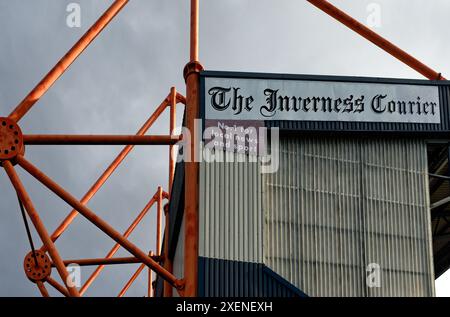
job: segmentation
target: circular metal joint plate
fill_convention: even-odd
[[[12,120],[8,118],[0,117],[0,162],[7,160],[13,160],[18,154],[23,155],[24,151],[23,136],[20,128],[17,123]]]
[[[51,263],[50,259],[47,254],[41,251],[36,250],[36,259],[33,255],[33,251],[27,254],[24,260],[24,267],[25,273],[29,280],[33,282],[44,281],[51,273]],[[37,266],[36,264],[36,260],[37,258]]]

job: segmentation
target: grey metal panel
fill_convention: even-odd
[[[259,164],[255,162],[249,162],[248,156],[226,152],[234,161],[230,163],[230,157],[225,162],[200,162],[200,179],[199,218],[200,224],[199,255],[204,257],[237,261],[262,263],[262,220],[261,177]]]
[[[366,263],[376,262],[380,264],[387,283],[382,283],[382,288],[369,288],[368,292],[370,296],[434,296],[434,271],[432,263],[431,233],[426,154],[426,147],[422,141],[391,141],[387,143],[382,141],[374,142],[362,149],[364,165],[363,170],[367,179],[366,199],[364,199],[364,208],[366,215],[366,240],[369,245],[366,249]]]
[[[265,264],[310,296],[434,296],[434,275],[432,263],[430,222],[427,177],[426,146],[424,141],[392,140],[305,139],[289,137],[281,139],[280,168],[278,172],[264,176],[265,240]],[[381,269],[381,288],[371,288],[366,285],[366,266],[370,263],[378,263]]]

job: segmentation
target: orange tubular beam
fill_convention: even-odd
[[[120,292],[118,296],[119,297],[123,297],[127,291],[143,270],[145,268],[145,264],[141,264],[137,270],[126,284],[122,290]]]
[[[169,208],[169,204],[164,205],[165,219],[165,231],[164,252],[164,267],[168,272],[172,273],[173,269],[173,264],[169,256],[169,251],[170,229],[170,223]],[[172,297],[173,295],[173,289],[170,285],[170,284],[164,281],[164,288],[163,286],[164,297]]]
[[[191,158],[189,162],[185,162],[185,209],[184,213],[185,225],[184,258],[184,276],[185,286],[184,295],[188,297],[193,297],[197,296],[198,282],[198,225],[198,190],[199,166],[196,160],[199,151],[198,144],[198,132],[196,129],[195,121],[199,115],[199,73],[202,67],[198,60],[198,41],[199,19],[199,0],[191,0],[191,4],[190,57],[190,61],[186,66],[184,70],[184,75],[186,82],[186,89],[187,93],[186,100],[186,127],[191,133],[191,141],[189,147]]]
[[[191,62],[196,61],[198,61],[199,51],[199,35],[198,37],[199,31],[199,0],[191,0],[191,6],[190,29],[190,60]]]
[[[343,24],[368,40],[404,63],[412,68],[430,80],[445,80],[445,78],[441,76],[441,74],[435,71],[401,49],[376,33],[344,12],[325,0],[306,0],[318,8],[334,18]]]
[[[84,259],[80,259],[64,260],[64,265],[76,264],[80,266],[90,266],[103,265],[101,266],[107,265],[126,264],[130,264],[141,263],[141,262],[138,258],[134,257],[121,257],[117,258],[102,258]],[[151,256],[152,259],[156,261],[160,261],[162,257],[156,256]],[[53,262],[51,266],[54,266]]]
[[[9,116],[9,118],[17,122],[28,112],[31,108],[48,90],[78,57],[101,32],[129,1],[130,0],[116,0],[98,20],[81,38],[41,81],[25,98],[13,111]]]
[[[170,93],[170,134],[171,136],[175,134],[176,120],[176,112],[177,98],[177,94],[176,90],[173,86]],[[169,193],[171,193],[175,169],[175,158],[174,147],[172,144],[169,148],[169,185],[168,189]]]
[[[123,149],[119,154],[92,186],[80,201],[83,204],[87,204],[98,191],[101,188],[111,175],[123,161],[128,155],[134,147],[134,145],[126,145]],[[167,97],[158,107],[148,120],[144,124],[139,130],[136,135],[144,135],[150,128],[156,120],[161,114],[167,106]],[[77,217],[78,213],[76,210],[72,210],[69,214],[51,236],[52,241],[56,241],[59,237],[68,227],[73,220]]]
[[[137,217],[129,227],[124,233],[123,235],[126,239],[133,232],[136,227],[142,220],[147,213],[156,201],[156,193],[150,200]],[[80,294],[83,295],[95,279],[100,273],[104,269],[104,265],[99,265],[86,281],[84,285],[80,288]],[[113,257],[115,253],[119,250],[120,244],[116,243],[106,256],[106,259],[109,259]]]
[[[172,145],[181,140],[181,136],[166,136],[162,135],[152,136],[142,135],[144,136],[130,135],[24,135],[24,143],[28,145]]]
[[[149,267],[148,269],[148,292],[147,296],[149,297],[153,297],[153,287],[152,283],[153,279],[153,272]],[[150,252],[150,256],[152,257],[154,256],[153,252]]]
[[[157,219],[156,238],[156,253],[157,255],[161,255],[161,228],[162,208],[162,202],[163,198],[162,193],[162,189],[159,185],[157,195]]]
[[[18,164],[29,173],[38,180],[45,186],[70,205],[91,222],[127,250],[136,257],[140,259],[144,264],[151,268],[164,279],[179,290],[183,288],[183,282],[168,272],[135,245],[124,237],[107,223],[60,186],[24,158],[23,156],[19,155],[17,159]]]
[[[37,284],[38,288],[41,293],[42,296],[45,297],[50,297],[50,296],[43,282],[42,281],[38,281]]]
[[[77,289],[68,285],[68,273],[62,259],[59,254],[48,233],[36,210],[35,209],[33,204],[17,174],[12,164],[8,161],[4,161],[3,166],[8,175],[28,214],[41,239],[46,246],[47,251],[55,264],[57,270],[68,289],[71,296],[79,296]]]
[[[49,276],[46,279],[46,280],[49,284],[63,295],[67,297],[70,297],[70,295],[65,288],[56,281]]]
[[[185,97],[177,92],[176,95],[177,103],[181,103],[185,105],[186,105],[186,97]]]
[[[148,297],[153,297],[153,272],[149,267],[148,271],[149,269],[148,276]]]
[[[156,254],[160,256],[161,254],[160,250],[161,246],[160,244],[161,234],[161,208],[163,197],[163,191],[161,187],[162,186],[159,186],[156,194],[157,198],[157,225],[156,236],[157,234],[156,241]],[[153,289],[152,284],[153,276],[153,272],[150,267],[149,269],[148,267],[148,297],[153,297]],[[149,255],[153,255],[152,251]]]

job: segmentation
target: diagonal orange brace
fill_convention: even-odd
[[[120,11],[130,0],[116,0],[84,35],[80,39],[68,52],[54,67],[21,102],[11,113],[8,118],[18,122],[31,108],[48,90],[69,67],[77,58],[89,45],[103,30]]]
[[[177,103],[181,103],[185,105],[186,105],[186,97],[185,97],[179,93],[177,91],[176,93],[176,97]]]
[[[169,134],[171,135],[175,135],[176,121],[176,116],[177,96],[177,92],[174,86],[171,88],[170,97],[170,123],[169,127],[170,131]],[[175,163],[176,155],[175,148],[172,144],[169,148],[169,185],[168,190],[170,194],[171,192],[175,171]]]
[[[393,44],[389,41],[376,33],[344,12],[325,0],[306,0],[318,8],[368,40],[377,46],[409,66],[430,80],[446,80],[440,74],[421,62],[417,59]]]
[[[134,282],[138,277],[145,267],[145,264],[141,264],[133,275],[123,288],[118,295],[118,297],[123,297]]]
[[[61,285],[55,280],[49,276],[46,278],[46,282],[49,283],[49,284],[63,295],[66,297],[70,297],[70,295],[65,288]]]
[[[46,246],[49,254],[56,266],[57,270],[68,289],[71,296],[79,296],[78,290],[74,287],[72,287],[68,284],[68,280],[69,275],[63,262],[63,261],[49,235],[32,202],[12,164],[8,161],[4,161],[3,166],[9,177],[29,216],[33,224],[41,239]]]
[[[156,193],[150,200],[147,204],[128,228],[123,235],[127,239],[137,226],[142,220],[156,201]],[[97,277],[105,267],[104,265],[99,265],[95,270],[89,277],[84,284],[80,289],[80,294],[83,295],[92,283]],[[117,243],[113,247],[108,253],[105,258],[108,259],[112,258],[119,249],[121,245]]]
[[[50,296],[43,282],[41,281],[37,281],[37,283],[36,283],[38,288],[40,292],[43,297],[50,297]]]
[[[106,222],[93,212],[60,186],[23,157],[19,155],[17,158],[17,163],[25,170],[58,196],[65,201],[96,226],[136,257],[138,258],[146,265],[154,271],[178,290],[182,290],[184,286],[183,281],[178,279],[162,267],[144,252],[131,242],[124,237]]]
[[[134,145],[126,145],[123,149],[97,180],[83,197],[80,202],[83,204],[87,204],[94,196],[128,155],[134,147]],[[168,98],[166,98],[157,108],[154,112],[150,117],[138,131],[135,135],[144,135],[150,128],[163,112],[166,108],[168,104]],[[77,217],[78,213],[76,210],[72,210],[66,218],[62,222],[57,228],[51,236],[52,241],[56,241],[59,237],[68,227],[73,220]],[[46,248],[42,247],[41,250]]]

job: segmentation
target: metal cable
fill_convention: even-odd
[[[19,196],[17,195],[22,216],[26,230],[29,242],[33,255],[35,262],[36,267],[38,266],[38,262],[36,253],[32,237],[28,222],[26,216],[24,207],[22,202]]]

